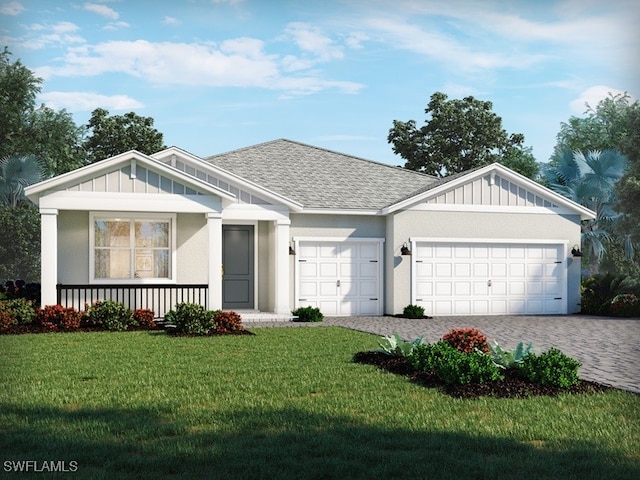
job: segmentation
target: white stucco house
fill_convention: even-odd
[[[378,315],[399,313],[409,304],[422,305],[428,315],[562,314],[580,311],[580,260],[570,253],[580,245],[580,221],[595,217],[593,212],[498,164],[494,164],[442,179],[292,141],[281,139],[202,159],[175,147],[148,156],[132,150],[28,187],[26,196],[40,208],[42,224],[42,305],[59,303],[83,309],[84,303],[107,298],[122,301],[133,307],[153,308],[159,317],[181,300],[201,303],[208,308],[287,315],[298,306],[318,306],[325,315]]]

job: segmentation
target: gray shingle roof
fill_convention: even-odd
[[[206,161],[282,195],[301,204],[306,208],[349,209],[380,209],[407,197],[408,193],[422,191],[437,181],[435,177],[400,168],[284,139],[280,139],[233,151],[208,157]]]

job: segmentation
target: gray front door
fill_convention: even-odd
[[[223,274],[223,297],[222,308],[231,310],[248,309],[254,309],[254,225],[223,225],[222,240]]]

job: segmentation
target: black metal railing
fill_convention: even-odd
[[[132,310],[143,308],[154,310],[156,318],[163,318],[166,312],[174,308],[176,304],[184,302],[199,304],[208,309],[208,284],[142,284],[138,285],[124,284],[94,284],[88,285],[72,284],[57,284],[57,303],[67,307],[73,307],[79,310],[84,310],[86,304],[92,304],[99,300],[110,300],[120,302]]]

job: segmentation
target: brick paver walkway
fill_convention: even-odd
[[[575,315],[562,316],[439,317],[419,320],[390,317],[327,317],[321,324],[306,324],[294,322],[254,322],[247,324],[248,328],[271,326],[285,327],[302,326],[340,326],[377,335],[389,335],[396,332],[408,341],[421,336],[429,343],[437,341],[441,336],[452,328],[473,327],[483,332],[491,341],[495,340],[504,348],[513,348],[520,341],[533,343],[534,351],[538,352],[555,347],[582,363],[579,373],[580,377],[629,391],[640,393],[640,319],[624,319]],[[376,343],[372,341],[372,348],[376,348]]]

